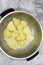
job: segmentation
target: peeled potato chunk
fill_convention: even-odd
[[[10,21],[7,26],[7,29],[11,31],[14,31],[15,29],[15,25],[14,27],[13,21]]]
[[[18,43],[17,42],[13,45],[12,49],[17,49],[18,47]]]
[[[20,21],[19,19],[15,18],[13,18],[14,25],[17,27],[19,25]]]
[[[12,37],[15,38],[20,34],[16,31],[15,30],[12,34]]]
[[[26,41],[30,41],[29,42],[33,40],[34,40],[34,36],[32,34],[28,34],[26,39],[28,40]]]
[[[18,30],[15,29],[15,30],[12,35],[13,38],[17,38],[15,37],[19,36],[19,34],[20,34]]]
[[[12,33],[8,31],[7,27],[6,30],[5,28],[3,35],[4,33],[4,37],[11,37],[12,35]]]
[[[21,28],[23,27],[19,25],[17,28],[17,30],[19,33],[20,35],[23,29]]]
[[[20,25],[16,28],[19,30],[22,30],[23,29],[21,25],[19,24]]]
[[[26,25],[27,27],[27,25],[26,21],[22,20],[20,23],[20,24],[22,27],[23,29]]]
[[[7,41],[8,46],[13,49],[17,49],[18,48],[18,44],[17,43],[13,38],[8,38]]]
[[[25,36],[22,34],[21,34],[15,39],[20,40],[25,40]]]
[[[24,41],[20,41],[17,43],[21,46],[25,46],[26,44],[26,40],[22,40]]]
[[[26,26],[23,30],[23,34],[27,35],[30,31],[31,30],[27,27]]]

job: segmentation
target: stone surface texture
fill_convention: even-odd
[[[13,8],[18,11],[22,11],[20,10],[28,12],[32,14],[36,17],[37,17],[40,22],[42,26],[43,29],[43,0],[0,0],[0,14],[5,10],[9,8]],[[17,60],[11,59],[2,53],[1,49],[0,52],[0,65],[43,65],[43,41],[40,49],[39,52],[39,53],[35,58],[29,61],[23,60]]]

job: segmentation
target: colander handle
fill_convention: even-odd
[[[2,18],[7,14],[16,10],[12,8],[10,8],[4,11],[0,14],[0,20]],[[1,50],[1,46],[0,48]]]
[[[2,18],[7,14],[16,10],[12,8],[10,8],[4,11],[0,14],[1,18]]]
[[[39,50],[37,53],[32,56],[28,58],[27,57],[27,61],[29,61],[35,58],[39,53]]]

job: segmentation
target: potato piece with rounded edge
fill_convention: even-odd
[[[23,34],[26,35],[30,32],[30,29],[27,27],[26,26],[23,30]]]
[[[17,27],[20,23],[20,20],[16,18],[13,18],[14,25]]]
[[[27,26],[26,20],[25,22],[23,19],[20,23],[20,24],[22,27],[23,28]]]
[[[17,49],[18,47],[18,43],[12,38],[8,38],[7,41],[8,46],[13,49]]]
[[[17,42],[13,45],[12,49],[18,49],[18,45],[19,46]]]
[[[22,33],[15,39],[19,41],[20,40],[25,40],[25,37]]]
[[[3,33],[4,37],[11,37],[12,35],[11,31],[10,33],[9,30],[6,28]]]
[[[11,31],[14,31],[15,29],[15,25],[14,27],[13,21],[10,21],[7,26],[7,29]]]
[[[34,40],[34,36],[32,34],[28,34],[26,39],[27,39],[28,42],[32,42],[30,41]]]
[[[26,44],[26,40],[21,40],[23,41],[19,41],[18,44],[21,46],[25,46]]]

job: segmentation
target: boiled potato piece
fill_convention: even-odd
[[[20,24],[22,27],[23,29],[26,25],[27,27],[27,25],[26,21],[22,20],[20,23]]]
[[[15,38],[20,34],[16,31],[15,30],[12,34],[12,37]]]
[[[34,36],[33,35],[29,33],[27,36],[26,40],[27,38],[27,41],[31,42],[30,41],[34,40]]]
[[[19,33],[20,35],[22,31],[22,26],[20,24],[17,28],[17,30]]]
[[[20,34],[18,30],[15,29],[15,30],[12,35],[13,38],[17,38],[15,37],[19,36],[19,34]]]
[[[22,33],[15,39],[20,40],[25,40],[25,37]]]
[[[19,34],[19,32],[16,28],[14,32],[14,33]]]
[[[17,43],[13,38],[8,38],[7,41],[8,46],[13,49],[17,49],[18,48],[18,44]]]
[[[25,46],[26,44],[26,40],[22,40],[24,41],[20,41],[17,43],[21,46]]]
[[[15,42],[14,38],[7,38],[7,41],[8,45],[12,45],[16,43]]]
[[[19,25],[17,27],[18,31],[21,33],[24,27],[26,26],[26,22],[25,21],[21,21]]]
[[[20,21],[19,19],[15,18],[13,18],[14,25],[17,27],[19,25]]]
[[[12,49],[18,49],[18,43],[17,42],[13,45]]]
[[[30,31],[31,30],[27,27],[26,26],[23,30],[23,34],[27,35]]]
[[[13,21],[10,21],[7,26],[7,29],[11,31],[14,31],[15,29],[15,25],[14,27]]]
[[[4,37],[11,37],[12,35],[12,33],[7,30],[9,29],[6,28],[3,33],[4,35]]]
[[[19,26],[17,28],[18,30],[22,30],[23,29],[20,23]]]

